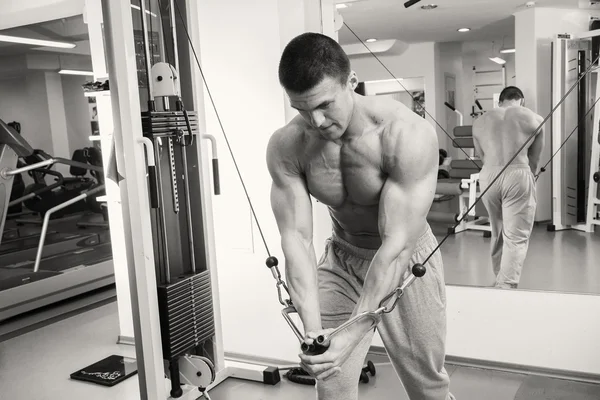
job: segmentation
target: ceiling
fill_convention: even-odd
[[[362,40],[373,38],[380,40],[395,39],[408,43],[429,42],[473,41],[489,41],[508,36],[507,40],[514,40],[514,13],[525,8],[526,0],[424,0],[408,8],[403,7],[405,0],[335,0],[335,3],[346,3],[348,8],[338,9],[348,27]],[[578,8],[580,0],[536,0],[535,7]],[[339,40],[341,44],[357,43],[358,39],[345,25],[339,32]],[[438,5],[435,10],[422,10],[421,6],[432,3]],[[463,27],[471,28],[471,32],[461,33],[456,30]]]
[[[8,29],[0,30],[0,34],[12,36],[76,43],[76,47],[72,49],[67,49],[47,47],[43,47],[31,45],[0,42],[0,56],[12,56],[28,54],[46,54],[50,53],[59,54],[80,55],[90,57],[90,50],[87,25],[84,23],[82,14],[71,17]]]

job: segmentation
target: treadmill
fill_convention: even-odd
[[[103,189],[103,185],[99,185],[55,207],[46,213],[35,256],[29,254],[19,261],[8,264],[0,263],[0,321],[31,311],[44,306],[114,284],[111,240],[83,242],[78,246],[64,251],[59,250],[46,252],[45,243],[47,239],[49,221],[51,213],[90,196]],[[24,157],[32,154],[33,150],[27,141],[15,130],[0,119],[0,242],[6,219],[14,175],[37,168],[58,163],[92,169],[102,168],[57,157],[32,165],[17,168],[18,157]]]

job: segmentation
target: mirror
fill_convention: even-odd
[[[523,182],[531,179],[529,200],[535,198],[535,207],[529,209],[528,218],[532,225],[529,236],[529,222],[514,224],[525,215],[511,207],[508,195],[494,195],[505,202],[495,209],[483,200],[474,205],[475,200],[488,188],[479,173],[484,163],[500,145],[497,136],[484,146],[490,149],[483,157],[475,147],[473,125],[478,118],[490,118],[503,109],[499,96],[505,87],[522,85],[525,106],[545,118],[553,107],[576,81],[578,71],[584,71],[598,55],[596,39],[565,42],[562,62],[567,70],[558,72],[552,58],[556,53],[553,33],[540,33],[517,23],[518,11],[508,5],[499,5],[483,17],[450,18],[451,13],[459,14],[462,5],[426,7],[419,4],[407,9],[400,3],[370,1],[338,2],[336,9],[344,21],[337,37],[350,57],[352,66],[364,86],[360,88],[365,96],[380,95],[390,97],[411,107],[412,86],[416,81],[424,91],[425,118],[436,128],[440,151],[438,185],[428,220],[441,246],[446,284],[494,288],[512,261],[514,267],[502,288],[513,290],[534,290],[600,294],[600,282],[595,261],[600,254],[600,236],[594,224],[600,217],[598,208],[588,205],[598,189],[593,173],[599,169],[597,134],[594,104],[600,94],[596,89],[596,74],[592,73],[566,97],[560,120],[550,119],[543,125],[544,144],[535,174],[527,164],[522,170]],[[566,32],[588,31],[592,28],[585,10],[550,10],[556,13],[557,23]],[[526,72],[517,77],[517,70],[531,73],[536,82],[529,83]],[[496,222],[499,234],[492,235],[491,218]],[[492,199],[498,184],[483,195]],[[514,155],[519,148],[514,139],[512,145]]]
[[[0,286],[1,320],[20,317],[26,311],[45,312],[38,308],[82,294],[114,289],[112,251],[105,200],[104,179],[96,99],[86,94],[94,87],[88,28],[81,14],[68,17],[0,30],[0,119],[12,128],[2,131],[1,168],[38,167],[16,174],[10,186],[3,186],[7,201],[1,201]],[[23,138],[33,150],[29,153],[11,156],[6,135]],[[0,335],[9,334],[12,326],[24,329],[28,322],[3,325]]]

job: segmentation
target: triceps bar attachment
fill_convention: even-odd
[[[297,312],[290,299],[283,299],[281,287],[283,287],[289,296],[289,291],[277,267],[278,263],[277,258],[270,256],[266,261],[266,265],[270,268],[273,275],[277,282],[278,297],[281,304],[286,307],[281,311],[284,318],[298,339],[301,344],[301,349],[305,355],[318,355],[324,353],[328,349],[331,339],[337,334],[352,325],[367,318],[372,320],[372,328],[378,324],[383,314],[391,312],[395,307],[403,293],[416,279],[424,276],[426,272],[426,267],[422,264],[418,263],[413,266],[411,270],[411,274],[402,282],[402,284],[384,298],[381,302],[377,310],[364,312],[353,317],[330,333],[326,335],[321,335],[310,345],[304,342],[304,337],[301,332],[291,318],[290,314]]]

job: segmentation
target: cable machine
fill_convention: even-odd
[[[590,63],[597,58],[597,49],[594,53],[592,43],[596,41],[599,33],[592,32],[581,35],[561,34],[552,43],[552,101],[554,105],[581,76],[574,94],[566,99],[553,115],[551,133],[552,169],[552,222],[548,227],[549,231],[572,229],[588,232],[594,232],[594,226],[600,224],[598,209],[600,202],[598,198],[598,187],[600,164],[600,145],[599,141],[600,113],[600,106],[597,100],[600,95],[599,67]],[[591,68],[590,74],[582,77],[587,68]]]

